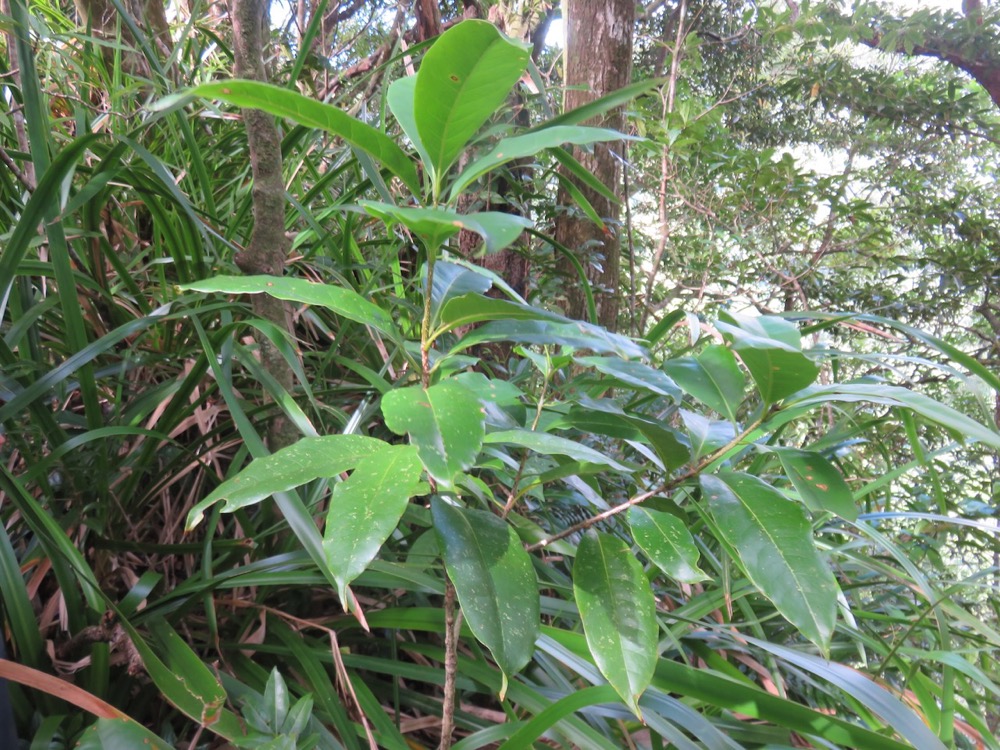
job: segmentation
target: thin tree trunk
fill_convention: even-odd
[[[565,0],[567,44],[565,59],[565,85],[564,109],[570,110],[618,89],[630,83],[632,64],[632,45],[636,4],[631,0]],[[565,188],[560,189],[557,202],[568,209],[556,219],[555,239],[577,254],[593,290],[599,323],[612,330],[617,328],[619,306],[620,247],[619,228],[620,206],[582,185],[580,189],[606,223],[604,231],[572,208],[573,200]],[[622,180],[617,143],[596,146],[591,154],[576,148],[573,153],[583,166],[609,187],[620,193]],[[575,278],[576,272],[570,262],[564,260],[560,265],[567,277],[567,313],[575,319],[587,316],[586,298],[583,287]],[[623,112],[619,109],[608,113],[598,122],[588,123],[619,130],[624,126]]]
[[[247,248],[236,255],[235,261],[240,270],[249,275],[283,275],[288,243],[284,233],[285,203],[282,169],[281,141],[273,117],[259,110],[243,109],[242,114],[246,126],[253,179],[252,193],[254,225]],[[269,15],[269,0],[235,0],[232,10],[236,78],[267,82],[264,62],[265,38]],[[262,365],[286,391],[291,392],[294,385],[293,369],[265,335],[257,334]],[[291,311],[288,305],[268,295],[251,295],[254,313],[291,334]],[[268,426],[268,444],[272,451],[290,444],[297,436],[294,426],[282,412]]]

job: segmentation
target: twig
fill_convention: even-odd
[[[441,734],[439,750],[450,750],[454,728],[454,720],[456,705],[457,649],[459,621],[456,611],[456,591],[446,572],[445,580],[446,584],[444,605],[445,611],[445,671],[444,694],[442,709]]]

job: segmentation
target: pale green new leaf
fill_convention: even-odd
[[[536,577],[531,560],[514,529],[494,514],[482,511],[462,509],[435,497],[432,501],[432,514],[448,573],[455,587],[464,617],[476,638],[488,648],[507,679],[530,662],[540,630],[540,602]]]
[[[270,455],[253,461],[235,476],[225,481],[189,511],[186,526],[188,530],[200,523],[207,508],[221,500],[226,500],[222,511],[230,512],[259,502],[276,493],[290,490],[321,477],[331,477],[353,468],[364,458],[389,448],[388,444],[378,439],[359,435],[331,435],[327,436],[302,438],[297,442]]]
[[[427,389],[416,386],[391,391],[382,398],[382,409],[387,427],[398,435],[408,434],[427,472],[444,488],[452,488],[456,475],[472,466],[483,444],[485,418],[482,406],[474,394],[455,380],[446,380]]]
[[[432,167],[439,178],[445,173],[478,130],[505,100],[514,85],[522,75],[529,60],[529,47],[506,38],[491,22],[467,19],[453,27],[440,36],[425,55],[417,74],[414,95],[414,121]]]
[[[655,565],[668,576],[679,582],[691,583],[706,580],[710,577],[699,569],[697,563],[700,556],[693,537],[682,520],[672,514],[636,506],[629,510],[628,519],[635,541]]]
[[[801,506],[793,502],[758,478],[746,474],[727,472],[701,476],[701,485],[711,511],[725,540],[737,553],[741,566],[749,579],[775,606],[781,614],[824,652],[828,651],[836,619],[837,585],[829,566],[815,547],[811,527]]]
[[[419,492],[422,467],[415,448],[411,446],[388,446],[383,450],[362,459],[349,478],[335,486],[330,500],[323,542],[327,563],[337,582],[339,599],[347,606],[346,587],[363,572],[378,553],[382,545],[396,527],[411,497]]]
[[[655,670],[657,651],[657,628],[654,596],[642,568],[623,540],[607,534],[590,531],[580,543],[573,570],[574,595],[579,609],[588,646],[600,671],[634,713],[639,716],[638,700],[652,679]]]
[[[153,750],[170,750],[171,746],[138,723],[127,719],[100,718],[85,730],[74,745],[74,750],[134,750],[138,748]]]

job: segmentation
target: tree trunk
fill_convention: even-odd
[[[273,117],[259,110],[243,109],[242,113],[247,132],[253,183],[252,193],[254,225],[247,248],[236,255],[235,262],[241,271],[249,275],[283,275],[288,243],[284,233],[285,204],[282,168],[281,142]],[[265,37],[269,15],[269,0],[236,0],[231,13],[234,33],[235,76],[240,78],[266,82],[267,76],[264,65]],[[292,367],[264,335],[257,333],[262,366],[290,393],[295,383]],[[265,294],[251,296],[254,313],[291,334],[291,316],[289,306],[277,299]],[[268,436],[269,448],[274,451],[295,441],[297,435],[294,427],[282,412],[269,425]]]
[[[566,0],[565,96],[563,109],[570,110],[625,86],[630,82],[635,5],[634,0]],[[611,330],[616,330],[619,310],[620,236],[619,221],[620,207],[588,188],[577,185],[607,225],[603,230],[572,208],[573,201],[566,188],[559,188],[558,203],[567,209],[556,218],[555,239],[575,253],[584,268],[595,297],[598,322]],[[573,153],[583,166],[617,194],[621,193],[621,168],[618,156],[620,148],[616,143],[595,146],[592,154],[576,148]],[[574,318],[587,317],[586,296],[573,265],[565,259],[559,264],[567,277],[567,314]],[[620,108],[589,124],[621,130],[624,121]]]

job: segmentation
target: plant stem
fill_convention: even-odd
[[[445,577],[446,584],[444,605],[445,609],[445,671],[444,694],[442,709],[441,736],[439,750],[447,750],[451,747],[454,728],[454,716],[456,707],[455,688],[457,673],[457,648],[459,621],[456,612],[456,591],[446,572]]]

